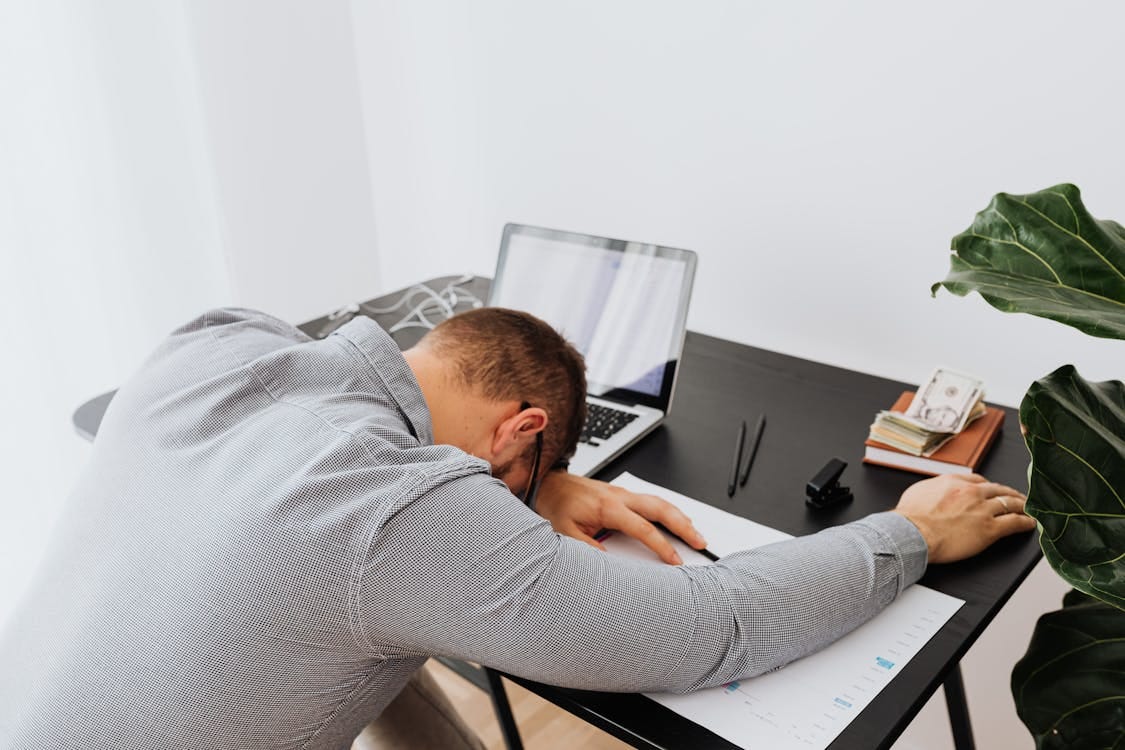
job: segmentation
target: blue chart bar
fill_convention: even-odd
[[[752,750],[824,750],[895,676],[942,624],[959,608],[963,602],[920,586],[913,586],[876,618],[817,653],[760,676],[732,681],[719,689],[680,696],[648,694],[653,698],[737,744]]]

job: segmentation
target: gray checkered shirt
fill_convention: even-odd
[[[691,690],[762,672],[815,650],[870,618],[923,573],[926,553],[920,534],[901,515],[881,514],[829,531],[730,556],[712,567],[652,566],[611,557],[557,533],[490,476],[487,464],[452,447],[433,444],[429,414],[414,376],[392,340],[370,320],[357,318],[323,341],[314,341],[277,319],[240,309],[210,312],[176,331],[117,394],[99,430],[88,469],[71,498],[39,577],[0,639],[0,748],[238,748],[343,748],[373,719],[431,654],[468,659],[544,682],[611,691]]]

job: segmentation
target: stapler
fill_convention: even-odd
[[[836,504],[850,501],[854,498],[849,487],[839,485],[838,481],[848,463],[834,457],[806,484],[806,504],[811,508],[820,509]]]

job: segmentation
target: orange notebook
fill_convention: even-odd
[[[971,423],[961,432],[929,457],[915,456],[870,439],[865,441],[866,448],[863,462],[891,467],[924,474],[967,474],[975,472],[1000,431],[1005,417],[1005,410],[986,405],[986,413]],[[914,395],[912,391],[904,391],[890,410],[902,413],[907,409]]]

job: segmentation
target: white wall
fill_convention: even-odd
[[[1067,181],[1080,185],[1092,214],[1125,222],[1125,98],[1125,64],[1119,51],[1125,6],[1107,3],[1014,2],[861,3],[629,0],[556,3],[494,0],[466,4],[445,0],[352,0],[385,289],[460,270],[491,275],[502,225],[514,221],[692,248],[702,256],[688,325],[697,331],[915,383],[940,363],[984,376],[992,401],[1016,405],[1031,381],[1070,361],[1091,379],[1120,379],[1125,373],[1122,343],[1091,339],[1053,322],[994,311],[978,298],[930,297],[929,286],[947,273],[949,242],[997,192],[1029,192]],[[1064,584],[1043,564],[964,659],[964,674],[979,747],[1016,747],[1031,744],[1014,711],[1007,680],[1039,613],[1058,607]],[[942,750],[953,747],[940,691],[896,746],[905,750]]]
[[[179,5],[114,0],[94,5],[63,0],[38,0],[34,3],[0,3],[0,321],[4,350],[0,375],[5,415],[0,422],[0,461],[6,479],[0,502],[0,625],[30,578],[56,516],[84,462],[89,448],[73,432],[70,413],[85,399],[119,384],[166,331],[203,308],[230,302],[215,208],[212,202],[187,40]]]
[[[372,203],[349,6],[345,0],[316,4],[271,0],[164,2],[141,0],[37,0],[33,3],[0,3],[0,329],[5,337],[0,383],[6,410],[0,425],[0,460],[9,479],[0,500],[0,625],[31,577],[53,521],[84,464],[89,447],[74,434],[70,416],[80,403],[121,383],[165,333],[208,307],[231,304],[260,307],[296,322],[373,295],[379,286]]]
[[[1118,145],[1125,112],[1119,96],[1125,77],[1115,30],[1125,21],[1125,8],[1115,5],[1035,2],[912,4],[896,3],[594,2],[547,3],[494,0],[474,4],[382,1],[353,3],[381,250],[387,290],[422,277],[460,270],[490,273],[503,223],[516,221],[686,247],[700,252],[701,264],[689,322],[693,330],[914,382],[942,363],[982,375],[996,401],[1017,404],[1030,381],[1071,360],[1090,378],[1121,377],[1122,354],[1118,343],[1092,340],[1049,321],[994,312],[979,300],[929,296],[929,285],[945,276],[950,237],[966,228],[995,192],[1028,192],[1068,180],[1080,186],[1094,215],[1125,220],[1125,159]]]
[[[317,317],[344,304],[372,296],[380,281],[372,199],[349,4],[344,0],[310,3],[299,0],[184,0],[200,89],[200,110],[204,118],[228,265],[237,302],[296,322]]]

